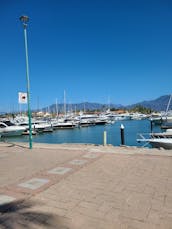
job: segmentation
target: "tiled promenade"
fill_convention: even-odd
[[[51,228],[56,229],[141,229],[172,229],[172,150],[167,151],[163,150],[150,149],[128,148],[122,147],[83,145],[56,145],[34,144],[32,151],[20,144],[19,146],[7,144],[0,144],[0,229],[19,229],[23,228],[30,229],[47,229]]]

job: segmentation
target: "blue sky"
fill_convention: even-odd
[[[65,89],[67,102],[72,103],[85,102],[83,101],[106,103],[110,100],[111,103],[127,105],[145,100],[149,100],[154,99],[162,95],[171,94],[172,76],[172,2],[169,0],[129,0],[48,0],[0,0],[0,75],[1,79],[0,102],[0,111],[12,111],[18,109],[18,92],[22,92],[26,91],[26,75],[24,41],[23,28],[18,18],[24,14],[30,17],[28,28],[28,38],[29,60],[31,95],[31,108],[37,108],[39,100],[39,107],[43,107],[55,103],[56,98],[59,103],[63,102],[63,94]]]

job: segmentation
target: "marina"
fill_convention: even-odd
[[[32,124],[33,130],[33,137],[32,135],[33,142],[42,143],[58,144],[67,143],[77,143],[88,144],[103,145],[103,135],[106,130],[107,139],[106,143],[109,145],[117,146],[121,145],[121,138],[120,133],[121,123],[124,127],[124,131],[125,145],[130,146],[136,146],[140,147],[144,144],[137,142],[138,133],[147,133],[151,132],[151,124],[149,119],[135,120],[131,119],[129,120],[127,115],[126,121],[124,117],[120,120],[107,119],[106,122],[99,119],[98,118],[99,122],[92,119],[87,117],[87,119],[83,119],[80,125],[78,118],[72,121],[62,121],[62,119],[58,122],[54,120],[50,121],[37,121],[37,124]],[[29,138],[28,134],[25,131],[22,136],[12,137],[1,137],[1,141],[20,142],[28,142]],[[158,133],[162,132],[160,126],[154,124],[153,128],[153,132]],[[147,145],[147,147],[151,147],[151,145]],[[46,129],[41,129],[42,126]]]
[[[172,32],[171,28],[172,12],[170,1],[68,1],[1,1],[1,66],[0,70],[2,78],[0,112],[0,229],[139,229],[172,229],[172,96],[171,92],[172,76],[171,58],[172,42]]]

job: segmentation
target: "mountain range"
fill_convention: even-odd
[[[89,102],[80,103],[72,104],[66,104],[66,109],[67,111],[76,110],[88,111],[97,110],[101,110],[101,111],[109,109],[107,108],[116,109],[131,109],[139,105],[150,109],[154,111],[166,111],[169,102],[170,96],[171,95],[163,95],[156,99],[148,101],[144,101],[133,104],[132,105],[124,106],[120,104],[105,104]],[[58,104],[58,106],[55,104],[53,104],[48,107],[41,109],[44,111],[56,112],[57,108],[58,110],[58,112],[64,112],[64,104]],[[170,104],[169,109],[170,111],[172,108],[172,104]]]
[[[148,101],[144,101],[134,104],[133,104],[129,106],[127,106],[128,109],[140,105],[144,107],[149,108],[155,111],[166,111],[170,98],[171,95],[164,95],[156,99]],[[169,106],[169,110],[172,110],[172,105],[170,102]]]

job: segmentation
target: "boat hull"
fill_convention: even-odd
[[[153,140],[149,140],[149,143],[153,146],[151,147],[157,148],[172,149],[172,139],[159,139],[155,140],[157,139],[151,139]]]
[[[11,137],[18,136],[23,135],[21,134],[25,131],[23,130],[19,130],[15,131],[16,130],[12,131],[4,131],[0,133],[1,137]]]

